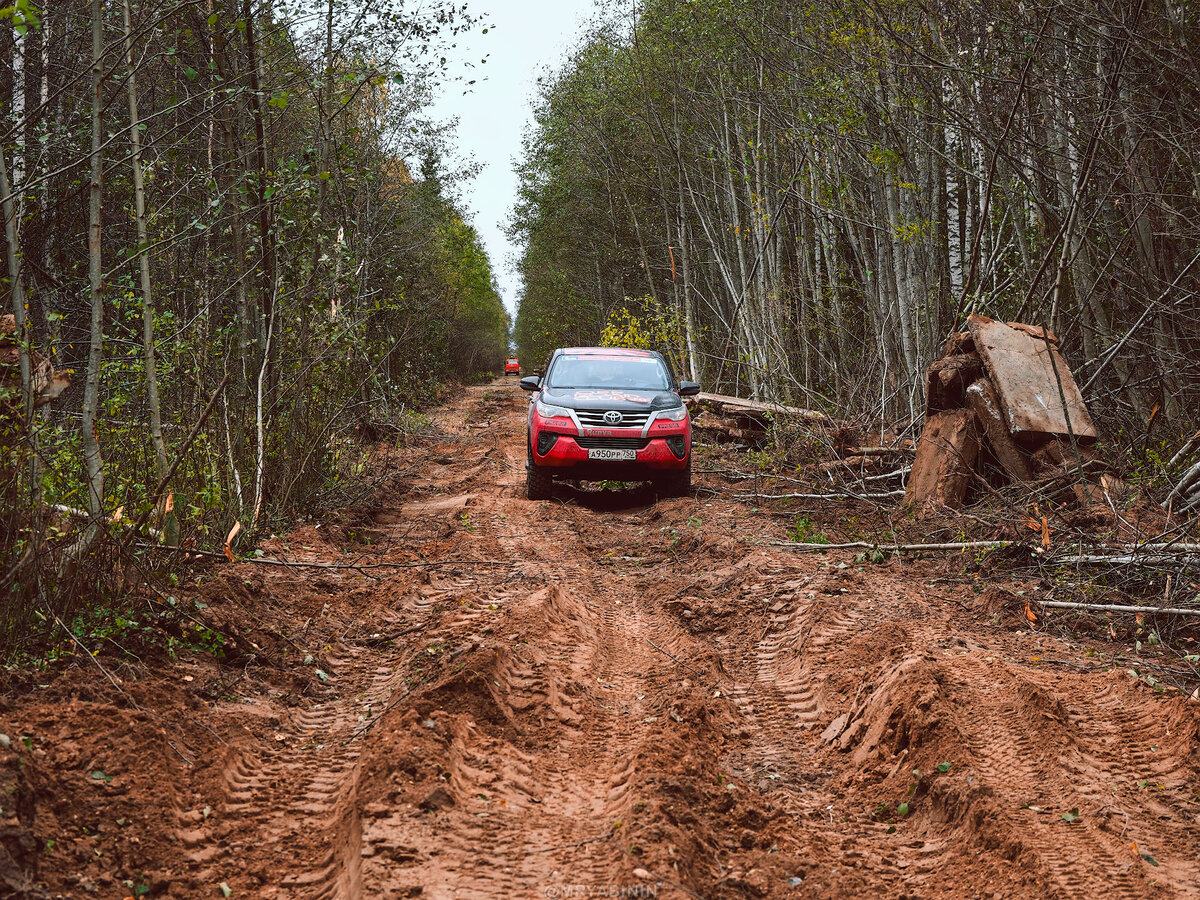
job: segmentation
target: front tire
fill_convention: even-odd
[[[553,486],[553,476],[543,468],[536,465],[533,459],[532,452],[529,448],[529,439],[527,438],[526,496],[531,501],[547,500],[551,498]]]
[[[684,497],[689,495],[691,491],[691,467],[690,459],[688,465],[682,470],[674,471],[660,479],[657,483],[659,491],[667,497]]]

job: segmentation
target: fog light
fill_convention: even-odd
[[[667,443],[674,456],[678,459],[683,459],[686,453],[686,438],[681,435],[676,436],[667,437]]]
[[[549,452],[555,444],[558,438],[557,433],[539,432],[537,440],[537,454],[543,456]]]

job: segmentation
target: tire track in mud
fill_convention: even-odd
[[[546,505],[523,500],[522,396],[493,387],[473,390],[442,415],[453,449],[434,452],[433,476],[378,519],[384,536],[412,542],[433,559],[503,560],[506,566],[399,581],[384,616],[424,631],[384,652],[345,641],[326,651],[337,693],[297,709],[278,741],[230,751],[211,819],[180,811],[178,828],[200,880],[216,881],[222,858],[268,842],[289,847],[289,878],[255,895],[263,898],[528,897],[656,884],[657,896],[958,896],[970,884],[984,896],[1195,896],[1200,879],[1195,710],[1180,701],[1164,701],[1122,675],[1060,674],[1016,660],[1028,655],[1015,636],[926,591],[911,569],[838,567],[847,554],[789,559],[782,551],[747,545],[731,515],[728,536],[675,549],[701,505],[697,498],[658,504],[633,491],[614,503],[565,489]],[[473,433],[466,423],[485,412],[493,427]],[[1069,806],[1083,814],[1075,825],[1060,818]]]
[[[1100,895],[1131,898],[1145,896],[1151,879],[1186,894],[1200,889],[1195,813],[1187,825],[1178,821],[1179,811],[1153,801],[1150,791],[1135,789],[1135,781],[1159,778],[1179,785],[1196,779],[1196,768],[1170,752],[1152,753],[1149,748],[1172,743],[1169,724],[1145,711],[1126,712],[1126,703],[1137,701],[1125,685],[1106,685],[1094,701],[1060,695],[1051,680],[1010,671],[997,687],[994,677],[986,694],[978,688],[981,678],[955,686],[965,693],[956,705],[962,711],[960,729],[971,749],[970,765],[998,791],[1038,790],[1038,804],[1054,804],[1041,814],[1011,822],[1018,809],[997,818],[1009,825],[1005,838],[1023,842],[1031,861],[1046,872],[1057,896]],[[1169,870],[1150,878],[1140,850],[1168,851],[1174,858]],[[1080,809],[1081,819],[1070,827],[1072,840],[1063,843],[1061,812]],[[1061,772],[1058,785],[1045,785],[1046,775]],[[1124,695],[1124,702],[1111,700],[1114,694]]]
[[[748,749],[731,755],[728,763],[814,831],[840,846],[841,858],[870,876],[867,883],[893,891],[922,884],[936,892],[959,866],[978,867],[978,854],[999,851],[1002,857],[1019,860],[1026,889],[1017,888],[1018,895],[1139,897],[1167,887],[1186,897],[1199,890],[1197,816],[1184,807],[1159,804],[1136,810],[1141,829],[1129,829],[1130,798],[1114,801],[1116,784],[1131,785],[1131,772],[1159,773],[1182,803],[1195,803],[1196,765],[1165,745],[1194,746],[1195,717],[1189,715],[1192,741],[1172,731],[1161,710],[1147,710],[1127,694],[1112,700],[1107,686],[1094,704],[1075,696],[1072,714],[1050,679],[976,662],[978,646],[946,631],[946,623],[894,618],[910,602],[885,583],[839,588],[834,573],[793,575],[747,583],[742,590],[771,598],[765,629],[749,642],[735,669],[734,699],[753,738]],[[892,760],[890,781],[909,782],[903,760],[927,741],[965,774],[967,785],[937,791],[929,815],[938,827],[920,826],[918,841],[882,841],[878,826],[863,814],[835,824],[833,812],[849,811],[843,788],[861,779],[840,777],[825,790],[814,772],[845,767],[838,757],[848,753],[853,769],[870,768],[876,756]],[[995,796],[1015,796],[1034,785],[1055,802],[1053,814],[1020,819],[1019,800],[1008,809],[996,809]],[[954,725],[948,741],[937,715],[906,730],[904,720],[932,696],[950,695],[938,708],[939,715]],[[1173,850],[1170,868],[1150,875],[1135,849],[1149,844]],[[866,672],[853,694],[827,690],[828,675],[859,668]],[[1059,816],[1067,797],[1085,811],[1083,825],[1070,825]],[[953,664],[929,651],[957,647]],[[834,882],[832,893],[854,892],[853,882]],[[864,649],[886,662],[863,667]],[[836,600],[832,607],[821,595],[832,585]],[[812,733],[824,727],[822,745],[813,745]],[[812,816],[828,802],[829,820]],[[992,815],[971,814],[975,800]],[[912,646],[916,652],[896,652],[897,646]]]
[[[212,782],[200,790],[209,799],[204,809],[178,807],[175,832],[185,852],[193,882],[212,883],[231,877],[228,872],[262,845],[288,848],[278,867],[264,866],[259,859],[249,863],[258,882],[266,885],[256,896],[318,900],[346,900],[377,895],[363,880],[364,829],[371,826],[357,794],[362,773],[361,757],[370,744],[372,726],[395,699],[411,688],[393,650],[369,649],[355,643],[335,642],[310,663],[320,669],[327,697],[293,707],[264,734],[252,734],[230,746]],[[485,575],[470,572],[465,576],[435,575],[413,586],[404,579],[370,579],[376,586],[401,581],[397,602],[372,622],[353,622],[345,630],[365,630],[380,638],[399,627],[403,633],[427,626],[432,632],[465,630],[478,613],[473,607],[459,607],[447,602],[475,587]],[[474,497],[468,494],[417,502],[417,525],[469,507]],[[384,509],[377,516],[383,535],[411,536],[415,517]],[[295,558],[322,563],[320,551],[307,548]],[[276,571],[271,584],[296,583],[296,575]],[[427,494],[439,498],[455,486],[436,483]],[[443,529],[434,528],[423,536],[435,540]]]
[[[378,657],[352,646],[331,647],[324,659],[331,679],[338,684],[338,696],[295,710],[287,723],[272,729],[268,746],[233,749],[222,767],[219,796],[212,800],[213,832],[206,834],[200,826],[208,816],[191,814],[193,828],[179,834],[192,861],[203,866],[196,874],[197,881],[218,881],[226,877],[214,864],[228,867],[231,858],[251,850],[261,841],[282,842],[290,848],[286,868],[263,874],[263,880],[275,886],[264,891],[263,897],[350,898],[363,896],[359,867],[359,841],[361,825],[353,794],[359,750],[353,736],[394,693],[398,676],[393,667],[378,664]]]
[[[519,641],[502,666],[490,671],[514,717],[537,718],[538,740],[547,742],[536,759],[479,728],[464,729],[454,747],[458,758],[452,762],[460,795],[488,796],[490,810],[481,823],[471,815],[453,815],[438,835],[442,851],[419,875],[429,896],[496,897],[519,887],[533,894],[557,881],[585,885],[616,884],[622,855],[609,849],[611,830],[628,812],[637,736],[635,728],[618,726],[616,707],[638,695],[640,681],[630,668],[648,662],[636,635],[641,614],[638,603],[595,592],[587,565],[578,564],[578,535],[569,513],[550,552],[540,539],[531,543],[527,536],[541,531],[538,510],[519,501],[502,519],[493,513],[476,539],[496,546],[500,555],[520,560],[524,571],[536,570],[529,590],[505,603],[505,622],[520,622],[523,630],[540,629],[527,643]],[[501,482],[502,494],[517,493],[521,461],[509,458]],[[531,774],[536,766],[536,781],[521,791],[507,774],[520,769]],[[583,715],[575,708],[585,701],[599,715]],[[640,723],[639,710],[624,710],[624,717]],[[480,859],[479,847],[488,847],[487,857]],[[563,685],[581,697],[569,697]]]
[[[1080,803],[1100,804],[1116,780],[1136,768],[1182,782],[1182,762],[1134,748],[1163,738],[1159,714],[1142,717],[1097,706],[1081,713],[1082,725],[1061,736],[1056,755],[1044,752],[1047,736],[1040,710],[1056,711],[1066,700],[1020,670],[972,663],[982,648],[950,629],[947,613],[919,600],[894,574],[863,574],[814,565],[800,578],[794,564],[782,575],[762,575],[772,556],[756,551],[736,564],[735,592],[768,598],[766,622],[753,637],[735,628],[716,636],[743,731],[724,759],[732,774],[742,776],[853,870],[827,882],[832,894],[853,893],[858,886],[898,890],[918,885],[936,892],[985,852],[1003,857],[1015,855],[1023,869],[1016,890],[1057,895],[1144,896],[1148,886],[1144,867],[1131,848],[1135,834],[1035,818],[1032,823],[996,805],[1019,785],[1037,785],[1061,798],[1076,790]],[[642,595],[654,579],[643,574],[626,580],[641,587],[631,591],[596,565],[595,512],[572,504],[548,518],[523,505],[523,534],[549,534],[549,540],[500,539],[505,551],[536,565],[544,581],[568,593],[588,584],[567,620],[590,623],[587,633],[568,632],[560,637],[577,641],[574,658],[554,676],[587,670],[622,696],[643,695],[655,660],[644,644],[643,628],[681,659],[704,657],[706,648]],[[925,753],[949,756],[968,782],[934,790],[914,815],[908,839],[883,841],[868,798],[847,790],[846,764],[879,772],[872,778],[900,786],[910,780],[905,761]],[[1174,852],[1170,868],[1157,881],[1186,895],[1196,880],[1195,844],[1184,823],[1165,824],[1162,810],[1181,811],[1161,804],[1157,830]],[[606,714],[582,736],[588,760],[635,759],[642,738]],[[607,841],[559,859],[594,879],[619,877],[623,862]],[[574,797],[599,796],[602,785],[569,779],[570,763],[546,769],[546,780],[570,785]],[[636,764],[617,767],[610,798],[618,799],[638,777]],[[946,721],[905,721],[921,703],[932,703]],[[606,523],[625,544],[631,516],[609,514]],[[522,460],[510,457],[504,489],[516,488]],[[1105,740],[1129,747],[1126,759],[1112,759]],[[973,797],[991,812],[988,817],[969,814]],[[622,811],[595,803],[591,809],[611,818]],[[564,827],[562,838],[583,836]]]
[[[1104,702],[1107,685],[1095,703],[1086,691],[1060,692],[1061,677],[998,661],[970,639],[948,633],[944,625],[908,621],[901,632],[916,652],[902,653],[862,684],[872,692],[854,702],[826,734],[859,767],[878,757],[896,759],[890,781],[908,781],[904,757],[951,761],[962,777],[930,791],[928,821],[920,823],[921,841],[897,848],[907,885],[943,885],[971,847],[976,855],[993,851],[1018,864],[1024,884],[1036,895],[1142,897],[1150,890],[1172,887],[1186,897],[1196,889],[1198,840],[1181,823],[1172,826],[1159,817],[1152,830],[1160,847],[1169,843],[1177,853],[1168,871],[1147,870],[1134,848],[1136,833],[1113,824],[1126,814],[1114,805],[1115,789],[1149,759],[1139,748],[1164,742],[1170,731],[1161,710],[1127,713],[1118,725],[1104,706],[1124,711],[1127,704],[1143,707],[1126,693],[1122,700]],[[1159,756],[1164,776],[1182,781],[1182,760]],[[896,644],[894,633],[879,627],[879,656]],[[1074,825],[1060,814],[1076,807],[1084,812]],[[1130,759],[1113,758],[1113,748],[1121,748]],[[890,586],[883,585],[879,597],[886,601]],[[1148,809],[1140,821],[1154,820]],[[1098,748],[1096,736],[1110,745]]]
[[[480,670],[481,679],[454,685],[453,695],[460,700],[483,687],[483,714],[459,721],[441,754],[455,801],[429,821],[394,814],[375,838],[411,846],[436,844],[438,851],[414,861],[405,889],[420,889],[428,896],[487,897],[558,890],[618,888],[635,880],[642,840],[659,840],[678,815],[679,772],[654,757],[666,726],[684,728],[689,696],[713,690],[689,682],[718,679],[686,663],[690,659],[704,670],[707,647],[685,632],[657,601],[658,571],[601,566],[617,553],[596,530],[598,514],[585,506],[534,505],[520,497],[523,460],[511,450],[521,444],[513,428],[501,453],[494,455],[491,489],[461,483],[460,490],[476,490],[481,500],[472,512],[474,552],[513,560],[522,585],[499,604],[495,619],[498,636],[508,641]],[[645,508],[608,515],[613,547],[640,542]],[[656,871],[665,892],[675,879],[691,880],[693,875],[669,860],[676,851],[668,846],[668,869]],[[695,818],[693,809],[683,807],[685,821]],[[512,773],[531,773],[521,785]]]

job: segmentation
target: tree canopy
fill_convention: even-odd
[[[716,389],[859,413],[914,417],[920,413],[923,370],[970,311],[1047,325],[1060,334],[1093,409],[1111,430],[1142,431],[1155,415],[1181,429],[1200,389],[1200,324],[1194,311],[1197,288],[1199,83],[1195,51],[1200,31],[1195,5],[1170,2],[908,2],[648,0],[604,15],[565,65],[544,81],[520,170],[522,192],[510,226],[522,243],[523,295],[514,331],[523,354],[541,356],[552,345],[596,341],[612,316],[671,306],[684,324],[677,348],[691,374]]]
[[[219,549],[236,524],[244,534],[322,503],[358,452],[347,438],[427,401],[437,384],[496,372],[507,350],[509,322],[478,236],[456,204],[456,190],[471,171],[454,169],[450,130],[426,115],[434,89],[448,78],[446,54],[455,36],[479,23],[463,6],[443,0],[415,7],[393,0],[209,0],[203,3],[106,0],[39,6],[22,0],[4,10],[0,31],[0,89],[6,262],[4,288],[21,365],[4,369],[2,591],[16,601],[60,597],[64,614],[78,602],[99,602],[119,589],[112,564],[152,527],[168,541]],[[72,381],[47,413],[37,408],[35,369],[46,361]],[[28,613],[23,601],[3,605],[15,621]]]

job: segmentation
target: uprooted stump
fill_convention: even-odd
[[[1072,494],[1081,503],[1101,502],[1123,485],[1093,448],[1098,434],[1070,370],[1060,352],[1057,337],[1042,328],[1021,323],[1003,323],[975,314],[968,318],[967,331],[954,335],[926,373],[926,419],[905,496],[905,504],[938,504],[953,508],[962,506],[974,479],[1037,484],[1054,495]]]
[[[952,507],[960,506],[966,495],[976,463],[980,447],[977,429],[969,409],[951,409],[937,412],[928,417],[918,445],[913,468],[906,491],[905,502],[912,502],[916,499]]]

